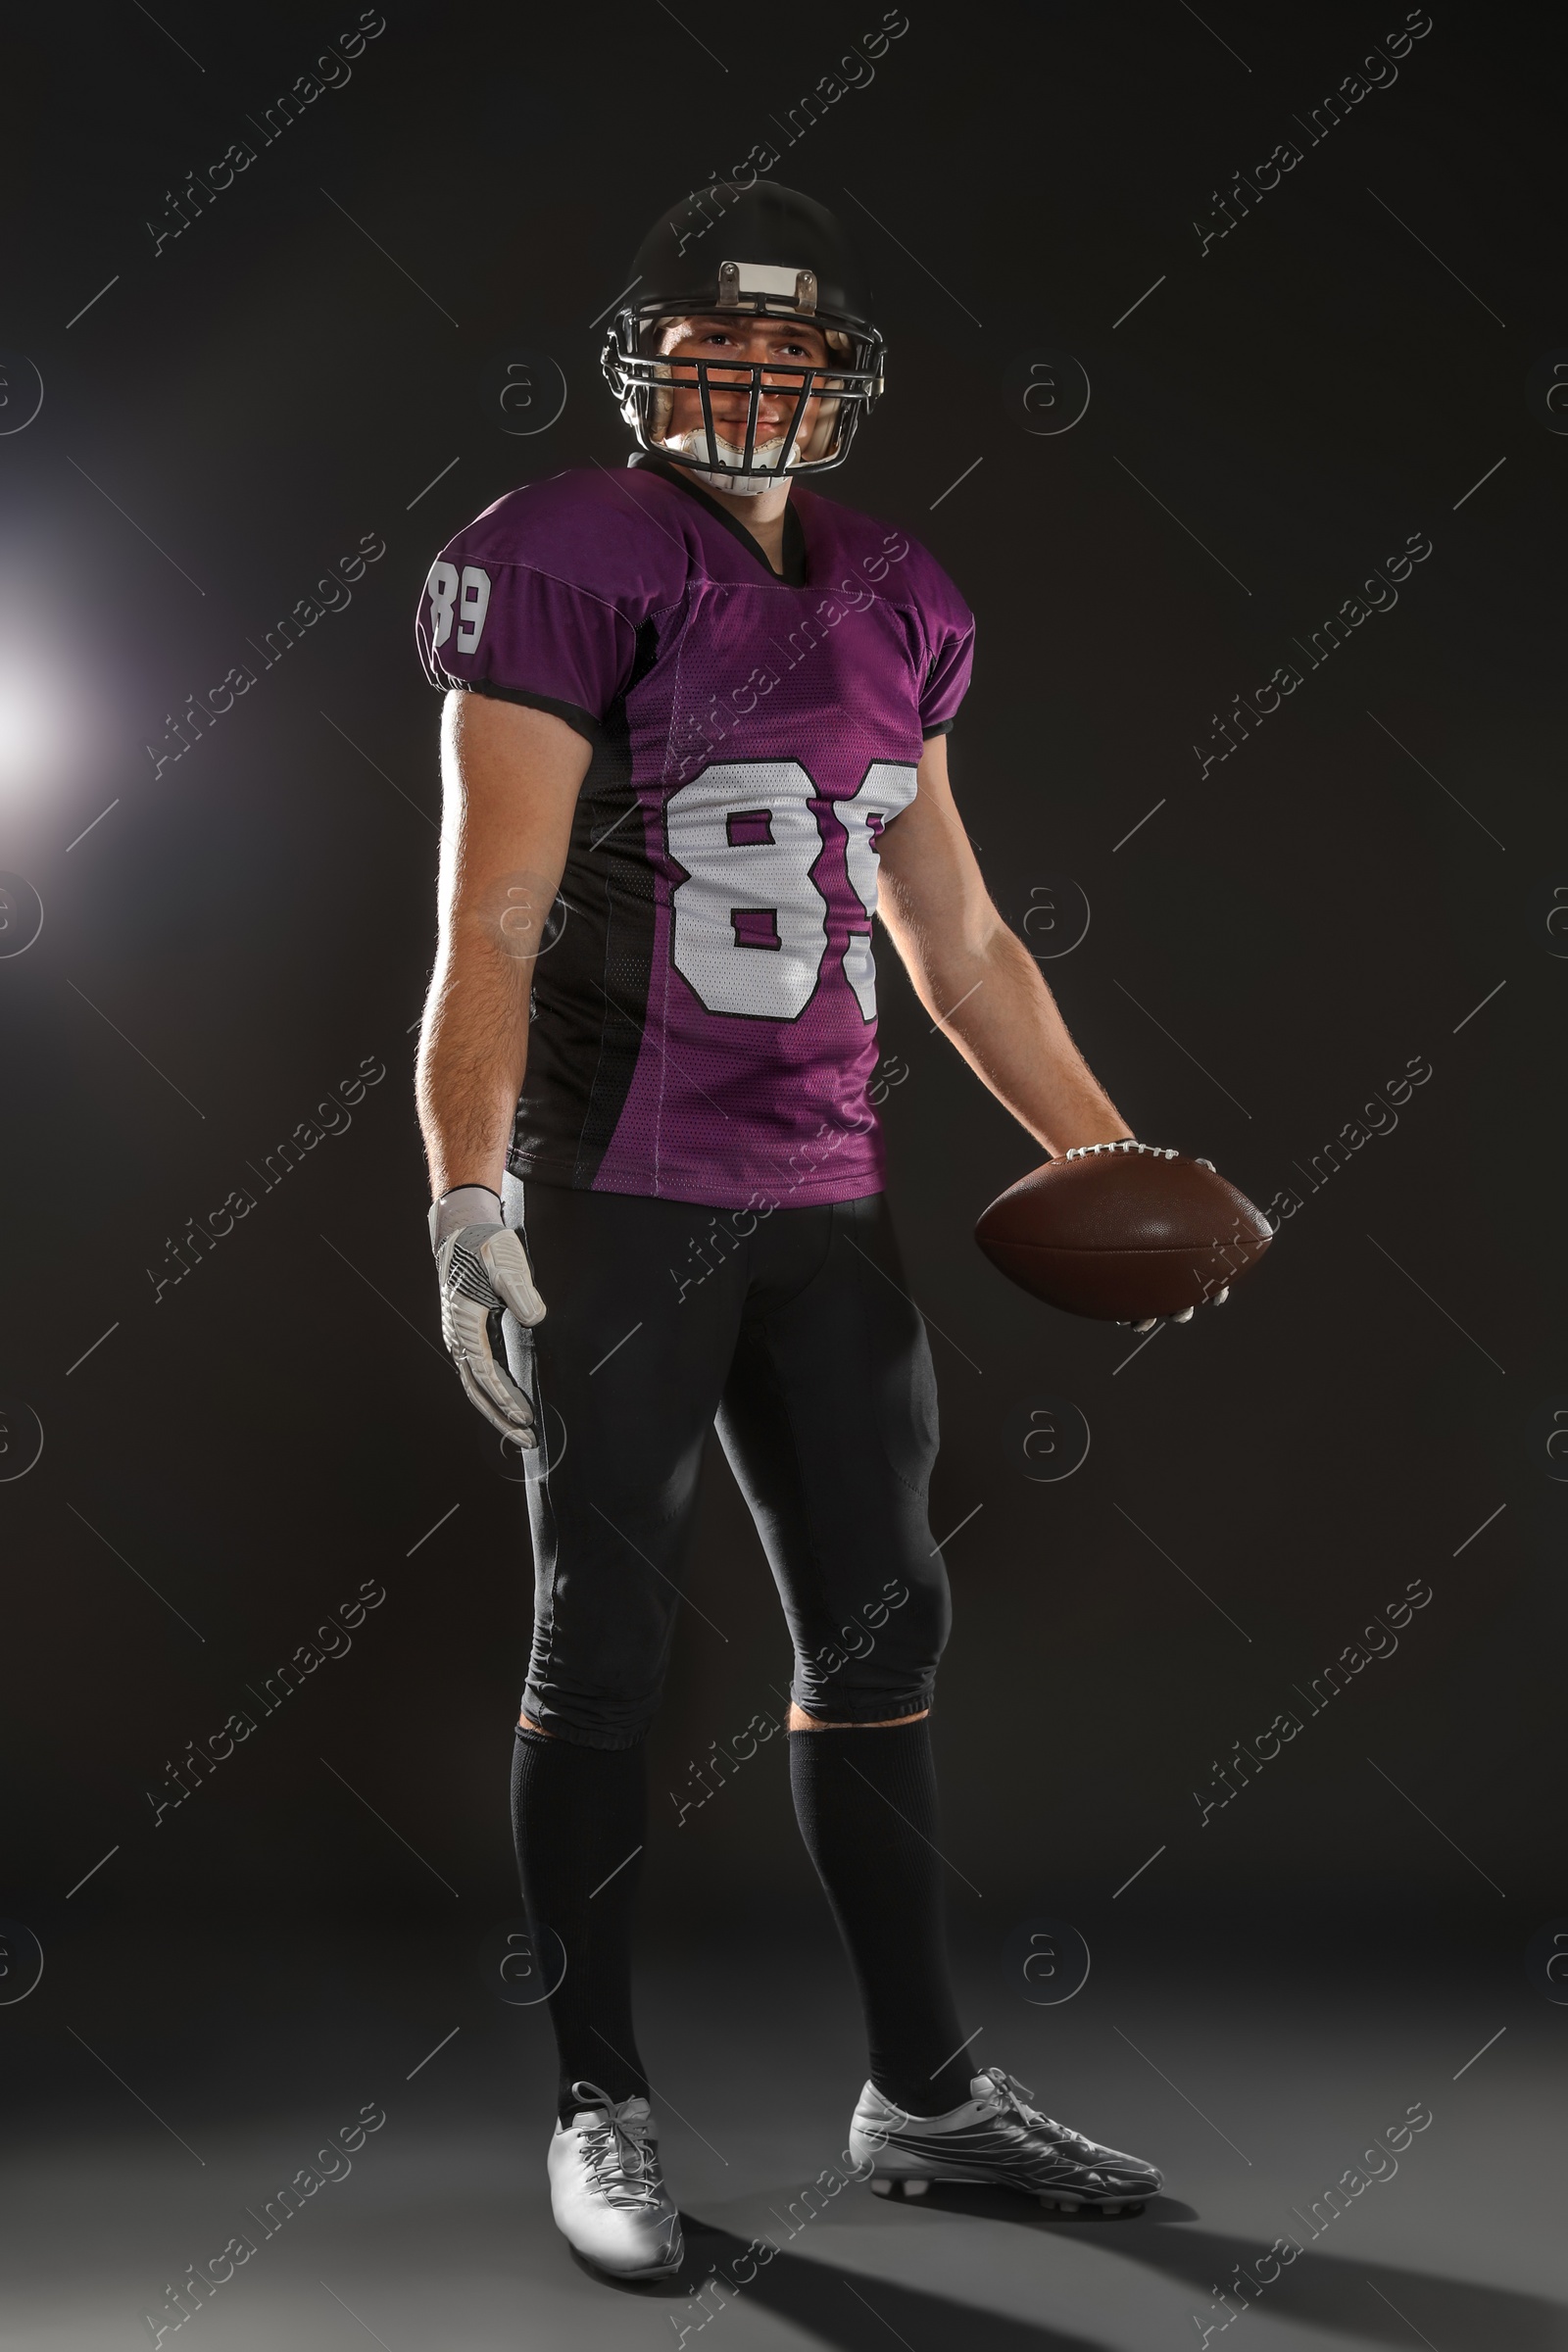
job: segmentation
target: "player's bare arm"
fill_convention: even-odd
[[[442,735],[443,812],[438,890],[439,945],[421,1030],[416,1085],[433,1200],[458,1187],[479,1185],[499,1195],[505,1155],[526,1064],[529,993],[539,943],[564,871],[572,813],[591,752],[583,737],[551,713],[500,700],[452,691],[446,699]]]
[[[883,829],[880,842],[880,914],[924,1005],[982,1080],[1029,1133],[1054,1155],[1081,1145],[1119,1140],[1134,1133],[1083,1060],[1035,959],[1003,920],[990,897],[951,790],[945,736],[935,736],[924,745],[914,801]]]
[[[454,691],[447,696],[442,736],[443,812],[438,892],[439,945],[421,1031],[416,1090],[434,1198],[429,1224],[442,1293],[443,1333],[469,1399],[501,1434],[531,1449],[535,1442],[532,1409],[504,1367],[499,1339],[503,1308],[530,1326],[545,1313],[523,1244],[503,1222],[500,1196],[506,1153],[526,1068],[530,992],[544,932],[564,872],[573,811],[591,753],[585,739],[554,714],[511,702]]]

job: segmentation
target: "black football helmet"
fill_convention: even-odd
[[[632,282],[614,314],[602,356],[602,370],[641,448],[722,487],[760,489],[769,477],[824,472],[845,462],[861,415],[868,414],[882,393],[885,346],[870,318],[871,293],[860,266],[834,215],[806,195],[765,181],[744,189],[725,182],[695,192],[656,221],[634,259]],[[699,391],[704,426],[677,445],[667,440],[676,367],[662,355],[666,329],[686,318],[732,313],[797,321],[822,330],[829,350],[826,366],[681,359],[678,381]],[[710,390],[743,391],[750,383],[744,446],[723,440],[715,427]],[[759,415],[765,375],[769,391],[795,391],[795,410],[781,438],[759,447]],[[821,402],[807,441],[797,448],[796,433],[813,395]]]

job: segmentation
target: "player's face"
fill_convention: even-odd
[[[708,380],[714,424],[721,438],[735,447],[744,446],[750,394],[749,368],[756,364],[789,369],[824,366],[829,355],[822,330],[802,322],[731,316],[686,318],[665,332],[663,356],[670,360],[701,359],[709,363]],[[756,432],[757,447],[778,441],[788,428],[800,388],[800,375],[764,372]],[[704,430],[703,407],[695,370],[682,373],[677,367],[673,380],[673,400],[668,431],[670,438]],[[814,393],[804,411],[797,438],[801,447],[808,444],[818,414],[821,395]],[[741,370],[732,376],[723,368],[727,360]]]

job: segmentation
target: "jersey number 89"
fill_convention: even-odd
[[[799,761],[717,762],[675,791],[664,806],[668,851],[687,875],[671,894],[673,962],[709,1011],[776,1020],[797,1019],[814,994],[827,944],[827,901],[812,876],[825,845],[810,804],[818,789]],[[867,1024],[877,1017],[870,923],[876,909],[878,858],[870,821],[889,821],[915,797],[916,773],[913,765],[874,761],[853,797],[825,804],[846,835],[846,870],[867,923],[851,929],[844,951],[844,970]]]
[[[475,650],[485,621],[491,590],[489,575],[482,567],[466,565],[461,573],[449,563],[437,562],[432,567],[426,584],[430,602],[430,635],[433,650],[442,647],[452,634],[455,605],[458,624],[457,651],[466,654]]]

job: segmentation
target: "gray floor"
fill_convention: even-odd
[[[62,2008],[35,2012],[4,2189],[8,2282],[4,2342],[26,2352],[113,2352],[154,2340],[216,2352],[350,2352],[373,2339],[392,2352],[716,2346],[974,2347],[980,2352],[1137,2352],[1246,2337],[1253,2347],[1432,2346],[1436,2352],[1544,2352],[1568,2345],[1563,2063],[1568,2015],[1533,1995],[1513,1955],[1476,1956],[1435,1987],[1418,1949],[1345,1972],[1260,1970],[1200,1988],[1160,1973],[1090,1984],[1063,2009],[1003,2008],[982,1965],[964,1971],[983,2056],[1009,2065],[1062,2119],[1163,2164],[1171,2191],[1136,2220],[1073,2222],[997,2193],[939,2190],[923,2206],[885,2204],[856,2182],[803,2201],[808,2184],[832,2185],[860,2071],[853,2017],[829,1955],[704,1946],[649,1969],[643,2040],[661,2087],[665,2165],[687,2219],[688,2268],[678,2290],[611,2289],[576,2267],[551,2225],[543,2169],[551,2071],[543,2013],[501,2010],[475,1980],[368,1938],[279,1969],[274,1991],[223,1977],[220,1945],[193,1980],[211,1998],[154,2016],[133,1987],[116,2007],[83,1983]],[[256,2251],[177,2330],[165,2293],[239,2232]],[[1215,2295],[1289,2232],[1304,2250],[1230,2317]],[[267,2201],[304,2166],[340,2173],[264,2236]],[[365,2106],[386,2119],[345,2165],[317,2152]],[[1433,2119],[1396,2157],[1363,2155],[1412,2109]],[[1350,2168],[1384,2173],[1331,2218],[1323,2193]],[[744,2249],[764,2237],[781,2249],[754,2273]]]

